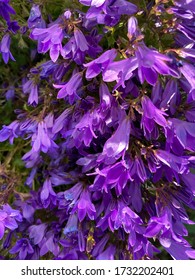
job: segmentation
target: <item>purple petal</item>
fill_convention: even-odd
[[[4,234],[5,228],[4,224],[0,221],[0,240],[3,238]]]

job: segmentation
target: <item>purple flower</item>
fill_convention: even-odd
[[[182,48],[176,51],[176,52],[180,57],[187,58],[194,58],[195,56],[195,50],[190,48]]]
[[[137,12],[138,9],[136,5],[128,1],[124,0],[118,0],[112,1],[114,0],[110,0],[106,3],[107,5],[106,13],[110,14],[111,15],[131,15]]]
[[[35,212],[35,208],[31,205],[27,203],[24,203],[22,206],[23,213],[22,211],[23,216],[27,221],[32,222],[33,220],[33,216]]]
[[[155,154],[156,158],[161,162],[173,170],[180,174],[182,174],[189,170],[188,169],[189,162],[187,158],[183,157],[179,157],[174,155],[167,151],[162,150],[158,149],[160,150],[156,150],[154,154]]]
[[[28,255],[33,253],[34,251],[33,247],[32,246],[27,238],[23,238],[19,240],[18,240],[14,246],[9,252],[12,254],[20,253],[19,254],[18,256],[20,260],[22,260],[26,259],[26,256],[28,259]]]
[[[69,10],[68,10],[64,12],[64,16],[66,19],[70,19],[72,14]]]
[[[131,124],[130,121],[127,116],[124,116],[121,120],[116,131],[113,134],[106,142],[104,145],[102,154],[98,157],[98,162],[103,162],[103,160],[106,164],[110,164],[113,163],[122,156],[124,156],[125,151],[128,149],[129,145],[129,141]]]
[[[70,215],[68,219],[67,223],[64,229],[64,233],[65,235],[69,235],[74,233],[78,231],[78,216],[75,214],[71,215]]]
[[[77,28],[77,29],[74,30],[74,35],[76,44],[78,49],[80,49],[80,51],[84,52],[88,50],[89,49],[88,44],[88,42],[87,42],[85,37],[82,32],[82,31]]]
[[[82,183],[78,183],[71,188],[62,193],[58,193],[59,203],[59,204],[62,208],[68,206],[68,210],[74,207],[80,196],[83,189],[83,185]],[[61,194],[62,196],[60,200],[60,198]]]
[[[14,58],[10,51],[10,47],[11,39],[9,34],[5,34],[7,35],[4,35],[1,41],[0,46],[0,52],[2,55],[2,57],[5,63],[7,64],[9,60],[10,59],[14,61],[16,60]]]
[[[75,211],[78,211],[78,218],[80,222],[82,222],[87,214],[90,219],[94,221],[96,210],[91,200],[90,194],[88,190],[83,190],[79,199],[75,206],[73,208],[71,213],[75,213]]]
[[[40,256],[42,256],[50,252],[55,256],[57,256],[58,255],[60,250],[57,240],[55,232],[56,230],[55,225],[54,223],[53,230],[47,231],[47,232],[41,242],[39,246],[40,246]]]
[[[5,95],[7,100],[13,100],[15,95],[15,89],[12,85],[8,91],[6,91]]]
[[[32,150],[35,152],[44,151],[42,152],[47,153],[49,149],[55,148],[59,148],[58,147],[52,139],[51,140],[52,136],[53,135],[50,135],[48,124],[46,121],[43,121],[38,124],[38,126],[37,130],[32,136]],[[51,138],[49,137],[51,136]]]
[[[114,62],[109,63],[108,67],[105,70],[102,75],[103,75],[103,81],[108,82],[116,81],[117,83],[117,85],[113,88],[115,89],[122,85],[123,88],[125,88],[125,81],[130,79],[133,75],[133,71],[138,67],[137,59],[134,57],[131,58],[122,60]]]
[[[100,86],[99,92],[100,98],[101,108],[103,112],[108,112],[108,111],[111,107],[114,99],[112,95],[110,93],[108,88],[106,84],[102,82]]]
[[[129,166],[129,176],[132,182],[133,181],[137,182],[141,181],[142,183],[146,181],[148,179],[146,171],[146,169],[142,160],[141,157],[137,157],[137,155],[134,161],[129,160],[128,162]]]
[[[60,90],[58,93],[57,99],[58,98],[68,98],[68,100],[71,105],[78,99],[80,99],[80,97],[78,95],[79,92],[82,84],[82,77],[81,73],[74,73],[71,78],[66,84],[62,85],[52,85],[56,88],[60,88]]]
[[[23,84],[23,92],[26,93],[24,94],[29,93],[28,102],[30,105],[35,106],[38,104],[38,87],[36,83],[33,80],[29,80]]]
[[[143,113],[141,123],[141,125],[143,128],[145,136],[147,136],[151,134],[152,133],[156,134],[157,133],[153,130],[157,129],[155,123],[163,127],[164,128],[166,128],[168,124],[164,116],[167,116],[167,114],[161,110],[160,110],[157,108],[155,106],[152,102],[149,97],[145,96],[142,99],[142,105]]]
[[[129,233],[129,244],[133,247],[136,243],[136,235],[139,234],[143,234],[145,230],[143,226],[143,223],[139,216],[128,207],[124,207],[122,211],[122,222],[125,232]]]
[[[141,188],[141,184],[139,184],[136,182],[132,182],[130,183],[129,192],[129,197],[131,197],[132,208],[136,210],[135,211],[138,213],[141,212],[143,204],[142,197]]]
[[[90,155],[90,154],[86,156],[86,157],[78,159],[76,163],[79,165],[83,166],[82,171],[82,172],[86,172],[90,170],[95,167],[97,163],[97,159],[98,155],[92,155],[94,154]]]
[[[30,151],[25,154],[22,158],[22,159],[25,163],[25,165],[27,168],[31,168],[35,166],[36,165],[41,162],[41,160],[40,156],[39,151],[35,152],[32,148]]]
[[[46,225],[44,224],[41,224],[37,225],[33,225],[29,227],[29,237],[32,241],[33,239],[33,243],[36,245],[39,244],[42,240],[44,236],[46,228]]]
[[[69,118],[72,112],[72,110],[73,109],[69,108],[65,110],[59,117],[54,120],[54,123],[52,129],[52,133],[55,134],[59,132],[68,125],[69,121]]]
[[[167,142],[175,153],[177,154],[178,153],[182,154],[184,148],[190,151],[195,151],[195,138],[194,140],[195,134],[195,129],[194,131],[195,124],[193,123],[188,122],[176,119],[169,119],[169,125],[170,127],[168,131],[167,138]]]
[[[182,24],[178,24],[178,27],[177,25],[178,30],[182,32],[187,38],[194,41],[195,38],[193,30],[193,25],[190,23],[182,23],[184,24],[180,23]]]
[[[109,189],[111,189],[114,187],[118,196],[122,194],[123,189],[126,187],[127,183],[129,180],[133,180],[131,177],[129,167],[127,163],[123,160],[113,165],[100,170],[96,167],[96,172],[91,174],[92,175],[97,174],[96,178],[95,178],[93,186],[93,190],[103,190],[107,193]]]
[[[10,0],[1,0],[0,3],[0,16],[4,18],[7,22],[10,22],[10,14],[15,14],[15,10],[9,5]]]
[[[109,235],[107,234],[105,235],[104,235],[96,245],[92,252],[93,257],[96,257],[102,253],[109,239]]]
[[[58,58],[60,53],[63,55],[62,46],[62,42],[64,35],[64,33],[62,29],[59,24],[54,24],[47,28],[36,28],[31,32],[30,37],[31,38],[34,40],[38,40],[38,52],[41,53],[45,53],[50,50],[50,57],[53,62],[56,62]]]
[[[137,36],[141,34],[141,33],[138,26],[138,22],[136,18],[132,16],[128,21],[128,33],[127,35],[130,41],[133,39],[137,38]]]
[[[181,233],[179,231],[178,235],[175,231],[180,228],[179,227],[176,223],[172,217],[170,212],[168,208],[165,208],[163,212],[160,216],[161,217],[152,217],[150,220],[147,228],[145,234],[146,237],[155,237],[160,234],[159,239],[159,240],[162,246],[164,246],[168,252],[172,255],[174,259],[189,259],[190,255],[193,259],[195,250],[188,248],[189,246],[187,242],[181,237]],[[185,233],[186,229],[184,227],[184,231],[183,235],[185,235]],[[178,244],[177,247],[176,249],[176,244]]]
[[[46,208],[51,204],[54,205],[56,205],[56,194],[53,190],[52,186],[51,181],[50,179],[46,179],[43,185],[40,195],[41,200],[45,209]]]
[[[169,109],[172,115],[173,114],[174,114],[176,110],[177,105],[179,105],[180,99],[180,93],[178,87],[177,81],[172,79],[170,79],[167,83],[164,91],[162,95],[162,100],[160,104],[160,108],[165,111]]]
[[[5,212],[1,211],[0,212],[0,239],[2,239],[4,235],[5,227],[4,223],[3,222],[4,220],[7,216]]]
[[[14,230],[19,227],[17,222],[21,222],[22,221],[22,217],[19,211],[17,210],[12,209],[8,204],[5,205],[3,205],[3,209],[1,210],[0,211],[0,240],[4,236],[5,228],[8,228],[13,231]]]
[[[170,246],[171,247],[166,248],[166,251],[174,258],[172,259],[179,260],[184,260],[195,259],[195,250],[191,249],[188,243],[186,242],[180,242],[182,243],[175,242],[173,241]]]
[[[94,131],[93,122],[93,114],[92,114],[89,112],[83,116],[81,120],[76,126],[72,134],[74,141],[76,147],[80,147],[82,145],[82,141],[83,142],[85,146],[89,147],[93,138],[97,138],[97,137]]]
[[[84,63],[85,57],[88,54],[90,57],[95,58],[101,51],[102,53],[102,49],[98,44],[101,38],[102,37],[97,34],[97,32],[93,31],[88,35],[84,36],[83,32],[79,29],[78,28],[74,28],[74,36],[72,36],[63,48],[63,58],[69,60],[73,59],[76,63],[76,64],[81,65]]]
[[[5,140],[9,139],[10,144],[13,144],[14,139],[19,137],[17,136],[21,135],[19,133],[18,126],[19,128],[19,122],[17,121],[15,121],[10,124],[10,125],[6,126],[4,125],[3,127],[0,131],[0,142],[4,142]]]
[[[194,196],[195,194],[195,184],[194,186],[195,175],[191,173],[187,173],[186,175],[185,173],[181,175],[182,180],[185,184],[187,188],[191,191]]]
[[[98,255],[96,259],[99,260],[114,260],[115,253],[116,251],[116,247],[114,245],[110,245],[108,248]]]
[[[88,19],[94,20],[98,22],[97,23],[106,25],[111,26],[115,25],[119,20],[121,15],[125,14],[130,15],[131,15],[137,12],[137,7],[133,4],[127,1],[123,0],[112,0],[102,1],[98,0],[90,1],[85,0],[83,1],[79,1],[85,5],[90,6],[91,6],[87,12],[86,17]]]
[[[146,80],[149,84],[153,85],[157,82],[158,76],[157,72],[158,73],[162,75],[170,75],[175,77],[179,76],[177,72],[169,67],[167,63],[165,62],[171,62],[171,59],[167,56],[162,54],[155,50],[147,48],[143,43],[140,43],[137,48],[136,52],[135,53],[137,59],[138,65],[138,75],[141,83],[142,83]]]
[[[89,79],[96,77],[96,76],[102,72],[104,73],[109,64],[113,61],[117,54],[115,49],[113,49],[105,52],[99,57],[96,59],[84,65],[87,69],[86,74],[86,78]]]
[[[12,32],[13,34],[17,34],[16,33],[20,28],[20,26],[19,26],[17,21],[11,21],[13,22],[9,22],[8,25],[8,30]]]
[[[37,5],[33,4],[32,9],[31,7],[30,15],[28,19],[28,26],[30,29],[35,28],[45,28],[45,23],[43,19],[42,20],[41,12],[39,8],[39,5]]]
[[[181,68],[180,66],[180,69],[181,73],[182,73],[189,83],[191,87],[191,90],[189,91],[195,90],[195,67],[192,65],[185,62]]]
[[[128,207],[121,201],[119,199],[118,203],[118,207],[117,211],[115,215],[114,229],[116,230],[120,228],[121,227],[123,227],[126,233],[129,233],[131,236],[131,246],[134,246],[136,241],[136,233],[144,233],[144,230],[143,223],[140,217]]]

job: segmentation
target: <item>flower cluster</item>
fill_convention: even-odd
[[[58,9],[47,13],[47,6],[43,7],[30,1],[26,4],[25,11],[29,15],[21,19],[20,7],[14,1],[0,0],[0,30],[1,34],[0,53],[4,62],[0,76],[2,95],[0,99],[4,109],[9,108],[10,113],[9,117],[3,110],[0,137],[3,154],[0,167],[0,237],[2,245],[2,258],[17,259],[95,259],[99,260],[160,259],[165,252],[175,259],[195,259],[195,251],[188,241],[188,227],[194,223],[190,218],[195,207],[195,32],[195,1],[180,0],[174,1],[80,0],[67,7],[60,3]],[[6,77],[7,69],[11,69],[11,79]]]

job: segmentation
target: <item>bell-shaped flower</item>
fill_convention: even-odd
[[[195,67],[192,65],[188,63],[184,62],[183,66],[179,68],[181,72],[184,76],[190,85],[191,86],[191,90],[189,91],[191,91],[195,90]]]
[[[47,153],[49,149],[54,148],[58,148],[58,147],[52,139],[51,140],[52,135],[50,135],[48,124],[46,121],[47,120],[45,120],[38,123],[38,127],[36,132],[32,135],[32,149],[34,152],[38,152],[41,151],[45,153]]]
[[[9,4],[10,1],[8,0],[1,0],[0,3],[0,16],[4,18],[7,22],[10,22],[10,14],[15,14],[15,11]]]
[[[114,60],[117,55],[117,53],[115,49],[112,49],[105,52],[100,56],[96,59],[84,65],[87,69],[86,74],[86,78],[89,79],[96,77],[96,76],[102,72],[104,73],[106,70],[109,64]]]
[[[109,235],[107,234],[105,234],[95,246],[92,252],[92,256],[94,257],[98,257],[96,256],[98,255],[103,251],[105,246],[107,243],[109,239]]]
[[[18,121],[14,121],[9,125],[7,126],[3,125],[3,127],[0,131],[0,142],[3,142],[7,140],[8,138],[11,145],[12,144],[13,144],[15,138],[18,138],[20,135],[20,130],[18,129],[19,127],[19,123]]]
[[[181,155],[184,149],[191,151],[195,151],[195,127],[194,123],[180,120],[175,118],[173,119],[169,119],[169,126],[167,136],[167,142],[170,146],[175,153],[176,151],[176,155],[179,150]]]
[[[179,75],[175,70],[171,69],[167,62],[171,62],[172,60],[167,56],[158,52],[157,50],[147,48],[144,44],[145,43],[140,43],[135,53],[137,59],[138,65],[138,75],[141,83],[144,83],[145,79],[149,84],[154,85],[157,81],[158,77],[158,73],[162,75],[170,75],[178,78],[180,76]]]
[[[65,205],[63,206],[68,206],[67,210],[68,210],[74,207],[74,206],[78,200],[80,196],[83,189],[83,184],[81,183],[77,183],[77,184],[73,186],[73,187],[69,189],[64,192],[63,193],[63,200],[60,202],[58,203],[62,206]]]
[[[78,218],[77,214],[73,214],[71,215],[70,215],[67,222],[63,232],[64,232],[65,235],[69,235],[73,234],[78,231]]]
[[[48,51],[50,51],[50,57],[53,62],[56,62],[58,58],[60,53],[63,55],[62,46],[62,41],[64,37],[64,33],[63,30],[59,24],[54,24],[47,28],[37,28],[33,29],[30,35],[30,38],[34,40],[38,40],[38,52],[41,53],[45,53]]]
[[[30,29],[35,28],[44,28],[46,27],[45,24],[44,20],[43,20],[39,6],[40,5],[33,4],[32,8],[31,9],[29,17],[27,22]]]
[[[78,95],[80,90],[81,92],[82,81],[82,77],[81,73],[73,73],[72,77],[70,79],[66,84],[62,85],[52,85],[56,88],[60,88],[60,90],[57,97],[59,99],[64,98],[68,99],[68,100],[71,105],[78,99],[80,99],[79,95]]]
[[[92,220],[94,220],[95,216],[96,210],[92,202],[91,203],[91,198],[90,194],[88,190],[84,190],[81,194],[81,195],[78,201],[74,207],[73,208],[71,213],[73,214],[74,213],[77,211],[78,213],[78,218],[81,223],[87,215]]]
[[[179,105],[180,98],[180,94],[178,88],[178,84],[176,80],[174,79],[170,79],[167,83],[164,91],[162,95],[160,106],[161,109],[165,111],[165,110],[169,110],[172,115],[175,113],[177,106],[178,105]]]
[[[102,154],[98,157],[98,162],[106,162],[104,163],[109,164],[113,163],[122,156],[124,155],[129,146],[130,129],[131,127],[130,119],[126,116],[124,116],[119,123],[118,127],[111,137],[108,139],[104,145]]]
[[[39,244],[42,240],[45,234],[46,226],[46,224],[42,224],[42,223],[38,225],[33,225],[29,227],[29,238],[34,241],[32,242],[36,245]]]
[[[114,88],[115,89],[122,85],[123,88],[125,88],[125,81],[129,80],[132,77],[133,73],[134,70],[137,69],[138,65],[137,59],[135,57],[131,57],[123,60],[111,62],[103,73],[103,81],[108,82],[116,81],[117,83]]]
[[[175,171],[180,174],[182,174],[188,171],[189,169],[188,164],[189,166],[189,161],[187,158],[183,157],[179,157],[167,151],[158,149],[159,150],[155,150],[154,153],[155,157],[162,163],[167,166],[171,169]]]
[[[98,255],[96,259],[99,260],[114,260],[115,258],[116,247],[114,245],[110,245],[108,248]]]
[[[151,134],[154,130],[156,127],[156,123],[164,128],[167,127],[167,122],[164,116],[167,116],[167,114],[161,110],[157,108],[156,107],[152,102],[149,97],[145,96],[143,97],[141,102],[143,111],[142,116],[141,125],[143,128],[145,136],[146,135]]]
[[[14,61],[15,61],[15,60],[11,52],[10,51],[10,47],[11,39],[9,34],[5,34],[7,35],[4,35],[0,43],[0,52],[2,55],[2,57],[5,63],[7,64],[9,60],[10,59]]]
[[[80,49],[81,52],[84,52],[88,50],[89,48],[88,43],[85,37],[80,29],[76,28],[74,30],[74,35],[76,44],[78,49]]]
[[[76,124],[75,128],[72,133],[72,136],[74,140],[75,145],[77,148],[81,146],[83,141],[85,146],[89,147],[93,138],[97,138],[97,137],[94,131],[95,129],[94,124],[93,126],[94,120],[95,118],[98,113],[96,110],[86,112],[78,123]]]
[[[22,217],[19,211],[17,210],[12,209],[8,204],[5,204],[0,212],[0,240],[4,236],[5,228],[8,228],[13,231],[14,230],[19,227],[17,222],[21,222],[22,221]]]
[[[34,252],[34,250],[31,244],[30,245],[30,241],[26,238],[21,238],[23,239],[19,239],[9,252],[12,254],[14,254],[18,253],[18,258],[21,260],[25,260],[26,258],[29,254],[33,254]]]
[[[100,85],[99,94],[100,97],[101,111],[106,112],[111,108],[113,100],[114,100],[113,96],[111,95],[108,88],[106,84],[102,82]]]
[[[55,256],[57,256],[59,254],[60,250],[59,245],[56,239],[55,234],[55,229],[56,231],[55,223],[52,228],[52,230],[46,232],[45,236],[44,237],[39,245],[40,249],[40,256],[42,256],[50,252]]]
[[[184,259],[195,258],[195,250],[191,249],[190,246],[187,241],[182,238],[182,235],[187,235],[184,225],[182,230],[179,230],[180,225],[176,223],[174,217],[176,216],[174,214],[172,218],[172,216],[172,215],[169,208],[165,207],[162,213],[157,217],[151,217],[150,219],[144,235],[148,238],[154,237],[152,238],[158,237],[161,244],[170,253],[174,259]]]
[[[22,87],[23,89],[24,94],[29,93],[29,96],[28,101],[29,105],[31,105],[36,106],[38,103],[38,86],[33,80],[29,80],[25,82]]]
[[[146,169],[142,160],[141,157],[136,156],[134,160],[128,160],[129,177],[131,181],[140,182],[144,182],[148,179],[146,171]]]
[[[43,204],[44,208],[47,208],[50,204],[52,205],[56,205],[56,194],[53,190],[52,186],[51,181],[50,179],[46,179],[43,185],[42,189],[40,193],[40,197]]]
[[[129,18],[128,23],[128,33],[127,35],[130,41],[133,39],[136,39],[138,35],[142,34],[141,33],[138,26],[138,22],[136,18],[133,16]]]
[[[79,1],[85,5],[90,6],[91,6],[88,11],[87,10],[86,16],[88,19],[95,18],[99,24],[104,24],[110,26],[112,26],[116,24],[120,18],[121,15],[131,15],[137,12],[137,6],[130,2],[125,0],[106,0],[108,1],[102,0],[94,0],[90,1],[86,0],[81,0]]]

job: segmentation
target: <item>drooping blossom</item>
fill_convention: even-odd
[[[129,117],[124,116],[124,118],[123,118],[118,126],[118,127],[114,134],[108,139],[104,145],[102,154],[99,156],[98,161],[105,161],[105,163],[112,163],[114,162],[122,156],[123,156],[125,152],[128,148],[129,144],[129,140],[131,124],[129,119],[127,118]],[[121,135],[125,135],[124,139],[121,139]]]
[[[70,80],[66,84],[62,85],[54,85],[55,88],[60,88],[60,90],[58,93],[57,99],[58,98],[64,98],[68,99],[68,100],[71,105],[76,101],[74,100],[80,99],[78,93],[82,84],[82,77],[81,73],[76,73],[74,74],[73,74]]]
[[[5,63],[7,64],[9,60],[10,59],[14,61],[15,61],[15,60],[10,50],[11,39],[9,34],[5,34],[2,39],[0,43],[0,52],[2,55],[2,57]]]
[[[1,0],[0,3],[0,16],[4,18],[7,22],[10,22],[10,14],[14,15],[15,14],[15,10],[12,8],[13,7],[9,5],[10,0]]]
[[[14,230],[17,228],[18,228],[18,222],[20,222],[22,221],[22,217],[19,211],[20,210],[15,210],[11,208],[8,204],[5,204],[1,210],[0,211],[0,238],[1,240],[4,235],[6,227],[7,228],[13,231]]]
[[[64,33],[62,29],[59,24],[54,24],[47,28],[37,28],[33,29],[30,35],[31,38],[38,41],[38,52],[41,53],[45,53],[48,51],[50,51],[50,57],[53,62],[56,62],[59,56],[59,54],[63,55],[62,46],[62,42],[64,35]]]

